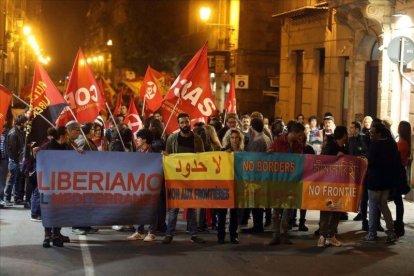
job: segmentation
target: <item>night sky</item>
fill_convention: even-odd
[[[56,81],[63,78],[72,68],[78,48],[81,47],[85,36],[85,29],[86,15],[88,8],[89,1],[85,0],[43,0],[42,5],[42,15],[41,24],[44,47],[47,55],[51,56],[51,63],[45,67],[52,78]]]

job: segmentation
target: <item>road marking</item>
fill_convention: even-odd
[[[85,276],[95,276],[94,266],[93,263],[89,248],[88,247],[87,241],[86,239],[86,235],[79,235],[79,239],[81,242],[80,244],[83,262],[84,266]]]

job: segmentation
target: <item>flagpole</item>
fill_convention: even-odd
[[[118,134],[120,138],[120,140],[124,149],[124,151],[126,151],[126,147],[123,140],[121,135],[117,124],[115,120],[111,111],[107,102],[105,102],[105,104],[107,108],[111,118],[114,124]]]
[[[54,128],[56,128],[54,124],[51,122],[45,117],[40,113],[39,113],[35,111],[34,110],[35,115],[39,115],[42,118],[49,124]],[[13,96],[19,100],[24,104],[30,109],[30,105],[25,101],[13,93],[12,94]]]
[[[142,111],[142,117],[144,117],[145,104],[146,100],[145,101],[146,97],[145,95],[144,97]]]
[[[85,139],[85,141],[90,149],[92,150],[92,149],[86,136],[82,129],[82,127],[80,127],[80,131],[82,135]],[[68,107],[69,111],[77,123],[80,124],[75,115],[70,107],[69,108]]]
[[[172,111],[171,112],[170,116],[163,130],[161,137],[164,137],[165,132],[168,125],[169,124],[175,110],[179,102],[180,98],[178,98],[176,103]]]
[[[224,118],[223,124],[226,125],[227,109],[225,109]]]

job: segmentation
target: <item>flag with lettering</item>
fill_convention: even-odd
[[[163,98],[160,92],[160,88],[157,83],[156,76],[161,75],[157,71],[148,66],[142,85],[140,91],[140,98],[144,100],[144,106],[145,114],[149,114],[154,112],[158,110],[161,106]]]
[[[226,112],[229,113],[237,113],[236,106],[236,96],[234,83],[234,79],[232,78],[231,77],[230,84],[230,89],[229,94],[226,100],[225,107]]]
[[[47,135],[47,128],[51,127],[51,124],[54,124],[62,111],[67,105],[65,100],[61,93],[56,87],[48,75],[46,71],[39,62],[36,62],[34,70],[33,82],[30,95],[30,119],[29,127],[27,127],[28,135],[30,135],[29,141],[39,143],[39,144],[45,140]]]
[[[208,117],[216,113],[216,107],[214,102],[214,98],[212,94],[208,70],[207,53],[207,42],[195,55],[182,71],[178,77],[177,77],[164,99],[161,108],[161,112],[166,128],[166,133],[168,134],[178,129],[177,117],[179,113],[187,113],[192,118]]]
[[[75,61],[73,68],[71,72],[69,81],[65,95],[65,98],[79,123],[93,122],[99,114],[99,113],[104,107],[104,99],[91,70],[81,49],[79,49]],[[63,121],[72,116],[63,117]],[[60,122],[60,124],[64,124],[67,122]],[[67,110],[63,112],[69,112]]]
[[[133,134],[133,137],[135,137],[137,132],[144,127],[143,126],[142,120],[141,120],[135,105],[133,96],[132,98],[131,96],[128,112],[125,116],[124,123],[128,125],[128,126],[131,130]]]
[[[0,85],[0,134],[2,133],[4,124],[6,119],[9,106],[11,101],[12,93],[12,92],[7,89],[3,86]]]

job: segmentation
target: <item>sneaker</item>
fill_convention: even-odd
[[[170,244],[172,242],[173,238],[174,237],[170,236],[166,235],[163,240],[162,243],[163,244]]]
[[[23,205],[24,203],[22,199],[17,198],[17,199],[14,200],[14,204],[17,205]]]
[[[366,242],[376,242],[377,240],[377,236],[374,235],[370,233],[369,233],[361,239],[361,241]]]
[[[238,238],[231,238],[231,244],[240,244],[240,242]]]
[[[279,237],[273,237],[272,239],[268,244],[268,245],[273,246],[273,245],[277,245],[281,244],[281,238]]]
[[[319,238],[317,245],[317,246],[321,248],[325,247],[326,241],[325,237],[321,235]]]
[[[31,203],[29,202],[25,202],[24,205],[24,209],[31,209]]]
[[[75,228],[73,230],[72,228],[72,233],[73,233],[77,235],[86,235],[86,231],[81,229]]]
[[[379,224],[377,230],[379,232],[385,232],[385,231],[381,224]]]
[[[112,229],[118,231],[122,231],[123,230],[123,226],[118,225],[114,225],[113,227],[112,225]]]
[[[362,215],[363,214],[359,213],[353,218],[353,221],[362,221],[363,220]]]
[[[334,235],[333,237],[329,238],[327,238],[325,244],[327,245],[331,245],[337,247],[343,246],[342,245],[342,244],[339,240],[338,241]]]
[[[29,220],[36,222],[41,222],[41,217],[39,216],[31,216],[31,219]]]
[[[307,226],[304,224],[299,224],[298,231],[305,232],[307,232],[309,230]]]
[[[398,239],[395,233],[392,233],[388,234],[386,239],[386,243],[393,243],[398,240]]]
[[[128,237],[127,236],[127,240],[133,241],[138,240],[144,240],[145,236],[145,235],[138,232],[135,232],[135,233]]]
[[[153,234],[148,233],[143,240],[145,242],[150,242],[155,240],[156,238],[157,237]]]
[[[205,243],[205,240],[200,237],[196,236],[193,236],[189,239],[194,243]]]
[[[7,207],[12,207],[13,205],[13,204],[10,200],[6,200],[4,206]]]

